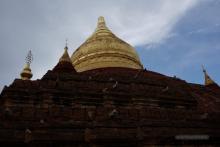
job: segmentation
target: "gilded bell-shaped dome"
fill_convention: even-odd
[[[89,70],[93,69],[109,67],[121,67],[138,69],[142,69],[143,67],[135,50],[132,46],[120,39],[111,32],[107,27],[104,20],[103,16],[99,17],[97,27],[95,31],[77,50],[72,54],[71,59],[74,66],[77,71],[80,72]]]

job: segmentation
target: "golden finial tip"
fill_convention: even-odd
[[[67,49],[68,50],[67,44],[64,49],[64,53],[63,54],[59,60],[59,62],[64,62],[62,61],[67,62],[71,62],[71,60],[69,56]]]
[[[101,23],[105,22],[104,18],[105,17],[101,16],[98,18],[98,22]]]
[[[98,19],[98,28],[105,27],[106,27],[105,20],[103,16],[100,16]]]
[[[68,46],[65,46],[64,50],[68,50]]]
[[[20,75],[22,80],[30,80],[31,79],[33,75],[30,68],[30,65],[33,60],[33,56],[31,52],[31,50],[30,50],[27,55],[25,61],[26,59],[26,63]]]
[[[25,60],[26,60],[26,64],[30,64],[29,65],[31,64],[33,60],[33,56],[31,50],[29,50]]]
[[[202,69],[205,74],[206,71],[204,65],[202,65]]]
[[[66,39],[65,49],[68,49],[68,39]]]
[[[204,79],[205,77],[204,82],[204,83],[207,87],[207,85],[215,84],[215,83],[208,74],[205,69],[203,65],[202,64],[202,68],[204,73]]]

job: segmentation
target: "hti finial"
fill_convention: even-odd
[[[202,69],[205,74],[206,71],[203,65],[202,64]]]
[[[204,79],[205,77],[204,82],[204,83],[207,87],[207,85],[215,84],[215,83],[210,77],[206,71],[203,65],[202,64],[202,68],[204,73]]]
[[[60,63],[62,61],[69,62],[71,63],[71,60],[68,53],[68,46],[67,48],[68,42],[67,44],[68,39],[66,39],[66,45],[64,49],[64,53],[63,54],[59,60]]]
[[[98,27],[106,27],[105,21],[103,16],[100,16],[98,19]]]
[[[102,16],[101,15],[98,19],[98,22],[101,23],[105,23],[104,17]]]
[[[25,62],[26,60],[26,65],[25,66],[20,74],[22,80],[30,80],[33,75],[30,68],[30,64],[31,64],[33,60],[33,56],[31,52],[31,51],[30,49],[26,57]]]
[[[105,20],[103,16],[100,16],[98,19],[97,26],[95,30],[94,34],[100,33],[100,31],[102,35],[103,33],[108,35],[113,33],[108,29],[108,27],[106,25]]]
[[[68,39],[64,40],[66,41],[66,44],[65,44],[67,48],[68,44]]]
[[[68,39],[64,40],[66,41],[64,50],[68,50]]]
[[[33,60],[33,56],[31,51],[30,49],[27,55],[25,60],[26,62],[26,64],[30,65],[31,64]]]

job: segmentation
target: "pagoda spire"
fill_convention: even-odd
[[[31,52],[31,50],[30,50],[27,55],[26,58],[26,63],[21,73],[20,74],[22,80],[30,80],[31,79],[33,75],[31,71],[30,65],[33,60],[33,56]]]
[[[63,55],[60,57],[59,62],[68,62],[72,63],[70,57],[68,53],[68,48],[67,43],[66,41],[66,46],[65,46]]]
[[[106,27],[106,25],[105,20],[103,16],[101,16],[98,18],[98,22],[97,26],[98,28],[105,27]]]
[[[96,33],[112,33],[108,28],[106,25],[105,20],[103,16],[100,16],[98,19],[97,26],[95,32]]]
[[[58,72],[75,72],[75,70],[72,64],[72,62],[68,53],[67,39],[66,41],[66,46],[64,48],[64,52],[60,58],[58,64],[54,67],[53,71]]]
[[[210,77],[204,67],[203,65],[202,67],[203,71],[205,80],[204,82],[205,86],[211,85],[216,83],[210,78]]]

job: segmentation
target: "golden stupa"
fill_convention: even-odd
[[[142,69],[143,67],[138,56],[138,55],[133,47],[127,43],[120,39],[111,32],[107,27],[104,20],[103,16],[99,17],[97,27],[95,31],[77,50],[72,54],[71,59],[76,71],[80,72],[93,69],[109,67],[121,67],[138,69]]]

